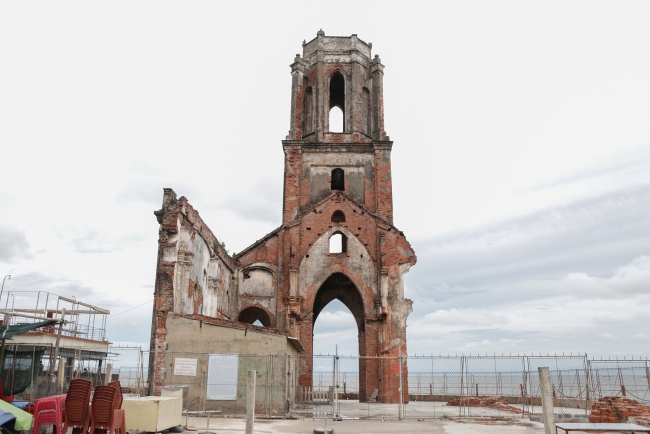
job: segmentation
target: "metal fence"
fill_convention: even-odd
[[[360,390],[376,372],[360,368],[367,365],[363,358],[335,356],[296,356],[219,355],[180,353],[171,353],[173,373],[167,375],[166,383],[173,387],[187,386],[186,409],[192,412],[239,416],[245,413],[246,374],[249,369],[257,370],[257,397],[256,410],[259,415],[312,417],[316,414],[328,413],[341,418],[379,418],[384,419],[470,417],[526,418],[541,414],[541,395],[538,373],[538,367],[549,367],[553,385],[555,412],[577,418],[586,418],[593,402],[605,396],[625,396],[650,406],[650,364],[649,360],[593,360],[583,356],[459,356],[403,357],[407,368],[402,372],[393,372],[407,392],[402,403],[384,403],[376,390]],[[305,358],[312,358],[312,386],[299,386],[297,380],[305,368]],[[399,366],[399,358],[373,358],[375,365]],[[195,367],[188,372],[185,368],[191,360]],[[367,398],[359,400],[360,394]]]
[[[181,390],[184,398],[183,409],[188,414],[243,416],[246,411],[246,391],[247,371],[257,371],[256,414],[269,417],[308,417],[325,413],[341,418],[381,419],[472,417],[527,418],[542,413],[538,367],[548,367],[552,376],[555,412],[585,418],[589,413],[592,403],[605,396],[624,396],[650,406],[650,363],[649,359],[629,360],[596,360],[581,356],[403,356],[405,369],[397,371],[384,370],[382,366],[401,366],[399,358],[368,358],[333,356],[304,356],[186,353],[168,352],[166,356],[165,393]],[[64,372],[62,387],[52,386],[60,383],[50,375],[51,357],[43,356],[42,366],[34,366],[34,381],[21,397],[28,399],[64,392],[72,378],[87,378],[99,385],[108,379],[108,371],[112,369],[111,380],[119,379],[125,393],[142,396],[148,394],[148,352],[132,347],[111,347],[104,358],[67,355],[59,360],[65,365],[60,372],[57,364],[51,368],[53,373]],[[361,390],[372,376],[375,383],[380,372],[390,372],[389,377],[377,379],[401,385],[405,392],[400,403],[385,403],[376,390]],[[306,360],[312,357],[312,386],[300,386],[298,381],[309,365]]]
[[[4,394],[8,395],[14,392],[16,399],[30,401],[44,397],[67,392],[71,379],[82,378],[91,381],[94,386],[104,384],[109,380],[120,380],[124,392],[128,394],[147,395],[149,387],[146,383],[147,359],[143,358],[144,352],[138,347],[109,347],[108,351],[99,350],[95,347],[89,348],[59,348],[57,360],[54,345],[40,344],[29,345],[25,344],[15,345],[5,344],[0,351],[3,363],[0,379]]]

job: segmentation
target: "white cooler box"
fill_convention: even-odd
[[[158,396],[151,396],[147,397],[129,398],[125,397],[122,406],[125,411],[126,425],[126,431],[135,431],[158,432],[173,427],[181,425],[182,421],[182,397]]]

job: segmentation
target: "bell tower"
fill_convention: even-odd
[[[355,35],[348,37],[328,37],[322,30],[317,33],[317,37],[308,43],[303,43],[303,57],[297,54],[292,65],[291,126],[287,140],[303,140],[313,143],[330,141],[329,113],[332,108],[337,107],[344,113],[343,133],[358,134],[357,141],[367,139],[381,141],[389,140],[384,131],[383,112],[383,66],[377,54],[373,59],[371,55],[372,44],[363,42]]]
[[[383,90],[384,67],[378,55],[371,57],[372,44],[364,42],[355,35],[344,37],[327,36],[321,29],[314,40],[303,42],[303,55],[297,54],[292,64],[291,115],[289,135],[283,142],[285,154],[285,181],[283,221],[293,220],[305,208],[318,202],[333,191],[341,191],[369,210],[392,222],[392,187],[390,167],[390,155],[392,144],[384,129]],[[343,115],[343,131],[334,131],[330,124],[330,113],[337,108]]]
[[[365,373],[359,384],[360,401],[376,399],[381,402],[398,402],[400,389],[397,372],[406,372],[406,363],[399,369],[400,355],[406,355],[406,319],[411,311],[411,301],[404,298],[404,275],[416,261],[415,253],[401,231],[393,225],[391,162],[392,143],[384,130],[383,89],[384,66],[378,56],[371,53],[372,46],[354,35],[343,37],[328,36],[321,30],[313,40],[304,43],[302,56],[298,54],[291,65],[292,80],[290,131],[283,145],[285,155],[283,221],[278,237],[282,246],[279,261],[278,294],[284,289],[284,305],[278,299],[278,327],[301,341],[307,355],[313,352],[313,326],[323,308],[335,298],[347,306],[357,322],[359,345],[359,372]],[[299,381],[302,386],[311,386],[313,359],[306,355]],[[330,119],[333,109],[343,113],[342,131],[336,131]],[[339,236],[342,248],[333,251],[331,240]],[[408,401],[407,387],[403,388],[402,400]]]

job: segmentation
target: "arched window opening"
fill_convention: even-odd
[[[330,238],[329,243],[329,253],[334,254],[345,253],[347,249],[347,238],[342,233],[338,232],[333,234]]]
[[[331,354],[335,351],[334,344],[338,345],[339,354],[366,356],[365,339],[365,312],[363,299],[361,293],[348,277],[341,273],[334,273],[325,281],[319,289],[314,300],[313,309],[313,353]],[[332,333],[332,324],[341,332],[337,334],[335,341],[326,337]],[[361,393],[365,388],[365,374],[359,380],[359,384],[362,388]],[[359,372],[363,372],[366,364],[362,362],[359,366]],[[324,321],[319,320],[324,317]]]
[[[342,110],[338,107],[334,107],[330,109],[329,118],[329,132],[339,133],[343,132],[343,127],[344,123],[343,114]]]
[[[358,357],[359,353],[359,330],[355,317],[347,306],[339,300],[335,298],[324,307],[314,322],[313,335],[313,354],[334,354],[337,350],[339,355]],[[330,338],[335,333],[336,339]]]
[[[313,94],[312,87],[310,86],[306,88],[304,100],[303,113],[303,136],[313,133],[313,122],[312,118],[313,104]]]
[[[345,116],[345,81],[343,75],[339,72],[335,72],[330,81],[329,108],[330,106],[329,118],[330,122],[329,127],[329,132],[341,132],[345,131],[344,114]],[[338,111],[334,109],[338,107]]]
[[[336,223],[341,223],[345,222],[345,216],[343,212],[339,210],[338,210],[334,212],[331,219],[331,222]]]
[[[271,327],[271,321],[269,316],[266,311],[260,308],[256,307],[248,307],[240,312],[237,321],[253,325],[260,325],[264,327]]]
[[[344,191],[345,189],[345,185],[344,172],[341,168],[337,168],[332,170],[331,175],[331,190],[337,190]]]

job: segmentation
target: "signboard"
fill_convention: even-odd
[[[187,376],[196,376],[197,364],[197,359],[187,358],[174,358],[174,375]]]
[[[237,395],[238,373],[238,356],[225,354],[211,354],[209,357],[207,391],[207,400],[235,400]]]

